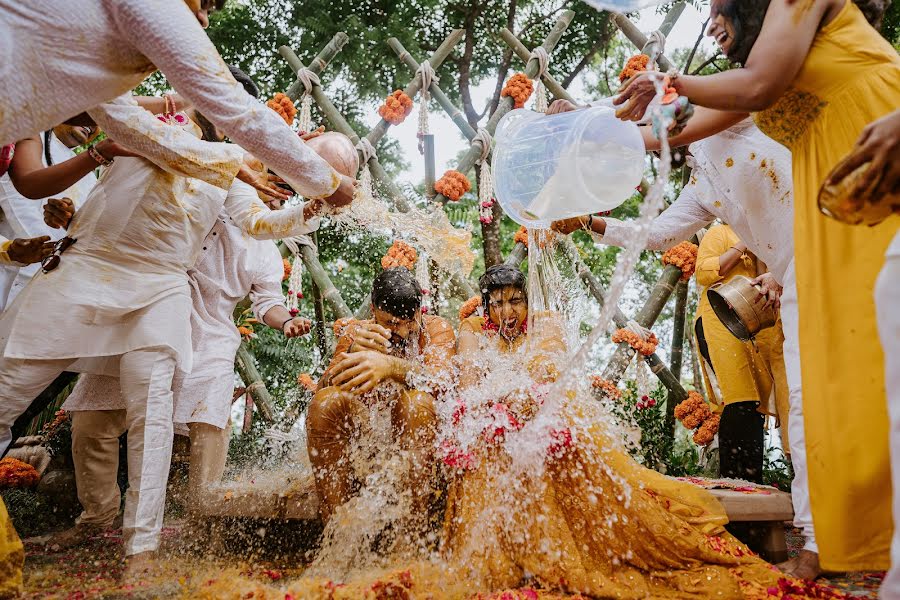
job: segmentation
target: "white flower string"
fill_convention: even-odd
[[[312,123],[311,109],[312,99],[311,95],[314,85],[320,85],[320,80],[317,74],[305,67],[298,70],[297,75],[304,87],[304,92],[301,100],[301,104],[298,119],[299,128],[301,135],[308,133],[313,130]]]
[[[542,81],[542,77],[546,74],[549,63],[549,55],[545,48],[539,46],[532,51],[530,55],[530,59],[537,59],[539,66],[538,72],[534,79],[536,83],[535,91],[534,110],[540,113],[546,113],[549,107],[549,101],[547,91]]]
[[[480,128],[472,140],[473,143],[478,142],[481,146],[481,154],[479,158],[476,162],[480,164],[479,175],[479,218],[482,223],[487,224],[491,223],[493,219],[494,190],[491,170],[488,160],[492,147],[492,136],[485,128]]]
[[[418,127],[418,147],[420,154],[424,154],[424,137],[429,134],[428,109],[428,105],[430,98],[430,87],[433,82],[435,76],[435,72],[429,61],[425,59],[419,66],[416,72],[416,76],[421,78],[421,86],[419,94],[419,104]]]
[[[298,316],[300,300],[303,300],[302,285],[303,263],[300,247],[305,245],[315,248],[315,245],[310,236],[303,235],[293,237],[285,238],[282,241],[292,254],[291,271],[288,281],[288,287],[286,304],[291,317]]]

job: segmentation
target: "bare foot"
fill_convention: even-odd
[[[817,553],[807,550],[801,550],[798,556],[775,566],[781,571],[787,575],[800,579],[813,581],[822,575],[822,570],[819,564],[819,558]]]
[[[126,565],[122,575],[122,583],[134,585],[142,582],[152,575],[157,565],[157,553],[154,551],[147,551],[126,557]]]

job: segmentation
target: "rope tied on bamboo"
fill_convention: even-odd
[[[374,198],[373,184],[371,173],[369,166],[369,161],[376,157],[376,151],[368,139],[364,137],[359,140],[355,147],[361,155],[361,170],[358,178],[359,182],[354,197],[354,203],[357,198],[362,198],[367,201]]]
[[[493,221],[494,189],[491,170],[488,160],[492,150],[492,136],[485,128],[479,128],[476,134],[471,141],[473,144],[478,143],[481,147],[481,154],[475,163],[480,164],[479,177],[479,221],[484,224],[489,224]]]
[[[661,31],[655,30],[648,35],[647,42],[642,50],[643,53],[650,57],[650,61],[655,67],[659,56],[663,55],[665,50],[666,37]]]
[[[536,82],[534,110],[541,113],[546,113],[549,106],[549,101],[546,88],[543,84],[542,79],[547,73],[549,62],[549,55],[546,49],[542,46],[537,46],[530,54],[529,60],[537,60],[539,66],[538,71],[534,78]]]
[[[304,91],[301,103],[298,120],[301,136],[313,130],[311,112],[312,96],[311,96],[314,86],[321,86],[320,77],[317,74],[306,67],[302,67],[297,72],[297,77],[304,87]]]
[[[415,76],[421,78],[420,99],[418,125],[418,147],[420,154],[424,154],[424,137],[430,133],[429,129],[428,114],[428,103],[430,99],[430,88],[435,78],[435,72],[429,61],[425,59],[419,66],[416,71]]]

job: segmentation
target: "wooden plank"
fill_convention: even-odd
[[[730,520],[735,522],[750,521],[762,522],[769,521],[776,521],[780,522],[792,520],[794,514],[790,494],[775,490],[768,494],[754,493],[747,493],[724,489],[714,489],[708,491],[722,503]]]

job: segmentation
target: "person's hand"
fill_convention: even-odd
[[[119,157],[141,157],[141,155],[130,150],[111,139],[108,138],[96,144],[95,148],[103,157],[109,160]]]
[[[341,182],[335,193],[325,199],[328,204],[334,207],[339,208],[351,204],[354,198],[358,181],[345,175],[341,175]]]
[[[68,198],[52,198],[47,201],[43,208],[45,225],[55,229],[66,229],[68,226],[75,212],[74,202]]]
[[[587,229],[589,220],[588,216],[578,216],[552,222],[551,225],[551,230],[560,233],[564,235],[568,235],[580,229]]]
[[[362,323],[353,331],[353,342],[349,350],[350,353],[366,351],[374,351],[386,354],[389,352],[390,346],[391,332],[386,328],[375,323]]]
[[[41,262],[45,258],[53,252],[54,243],[50,241],[49,235],[26,239],[20,238],[15,239],[9,246],[7,250],[7,254],[12,261],[23,264],[29,264]]]
[[[662,79],[664,88],[669,86],[669,78],[664,74],[654,71],[645,71],[635,75],[624,83],[619,93],[613,100],[613,104],[617,106],[616,115],[620,120],[637,121],[642,120],[649,105],[658,93],[654,82]]]
[[[303,211],[304,219],[309,220],[323,213],[324,204],[324,200],[320,199],[306,201]]]
[[[552,102],[548,108],[546,114],[557,114],[574,111],[583,108],[565,99],[557,99]]]
[[[272,198],[285,201],[292,197],[291,193],[277,186],[276,183],[281,182],[279,178],[271,178],[265,173],[258,170],[259,161],[251,155],[247,154],[244,159],[236,178],[268,196]]]
[[[777,282],[771,273],[764,273],[751,281],[752,285],[756,286],[759,291],[766,299],[765,307],[773,306],[776,310],[780,308],[780,299],[783,288]]]
[[[380,383],[392,375],[397,358],[374,351],[363,351],[342,355],[334,367],[335,374],[332,378],[332,384],[336,386],[342,391],[363,394],[370,392]]]
[[[304,133],[300,136],[302,140],[307,141],[320,136],[325,133],[325,126],[319,126],[318,128],[310,132]]]
[[[288,338],[300,337],[308,334],[311,329],[311,321],[308,319],[300,317],[295,317],[282,326],[282,333]]]
[[[858,201],[875,203],[889,195],[900,192],[900,110],[897,110],[869,124],[862,132],[852,152],[842,164],[830,177],[828,183],[832,185],[842,180],[862,165],[871,163],[849,197]]]

